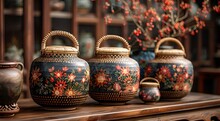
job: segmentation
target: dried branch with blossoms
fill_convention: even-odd
[[[188,33],[194,35],[201,29],[205,27],[205,20],[212,9],[211,9],[210,5],[209,0],[202,0],[202,4],[201,7],[196,8],[196,13],[193,5],[197,5],[196,0],[147,0],[144,2],[140,2],[140,0],[115,0],[114,5],[111,0],[106,0],[104,7],[108,11],[110,7],[111,13],[115,13],[115,7],[120,8],[120,10],[123,14],[125,18],[124,20],[128,20],[130,19],[135,23],[136,27],[129,36],[128,40],[135,39],[139,44],[142,48],[144,50],[150,45],[156,41],[162,38],[167,37],[179,37],[183,36]],[[106,23],[111,23],[112,18],[106,13],[105,19]],[[218,2],[218,5],[214,6],[213,10],[219,13],[220,11],[220,2]]]

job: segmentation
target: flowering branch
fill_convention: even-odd
[[[167,37],[178,37],[183,36],[188,33],[194,35],[199,32],[197,31],[205,27],[205,23],[203,19],[207,17],[211,9],[210,10],[209,0],[203,0],[201,8],[197,8],[197,12],[195,14],[191,14],[192,12],[193,5],[196,5],[196,0],[191,0],[193,1],[187,0],[149,0],[143,3],[138,0],[114,0],[121,3],[121,5],[117,6],[121,8],[125,18],[124,20],[128,20],[130,17],[136,27],[130,35],[129,40],[133,38],[138,42],[142,49],[146,49],[150,45],[156,41],[162,38]],[[114,5],[108,0],[106,0],[105,6],[106,10],[110,7],[112,13],[114,13]],[[218,5],[214,6],[213,10],[220,13],[220,2],[218,2]],[[105,18],[107,23],[111,23],[111,18],[106,15]]]

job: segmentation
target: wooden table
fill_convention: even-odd
[[[199,82],[198,83],[198,91],[200,92],[204,92],[205,89],[204,88],[205,84],[204,86],[204,80],[206,79],[211,79],[209,78],[213,79],[217,79],[219,81],[216,81],[216,85],[220,85],[220,68],[200,68],[198,71],[198,76],[199,74],[198,78]],[[218,86],[218,89],[216,91],[217,94],[220,94],[220,89]],[[210,81],[212,80],[208,80]]]
[[[30,99],[19,100],[19,105],[21,109],[19,113],[17,113],[14,117],[6,118],[0,118],[0,120],[9,121],[27,121],[34,120],[32,121],[49,120],[57,121],[60,120],[78,120],[82,121],[87,120],[118,120],[120,119],[125,121],[132,120],[132,121],[137,120],[143,119],[150,120],[165,120],[169,121],[178,120],[202,120],[200,119],[207,120],[211,120],[211,118],[216,118],[220,119],[220,96],[216,95],[212,95],[199,93],[192,93],[187,96],[181,100],[177,101],[161,101],[154,104],[145,104],[137,98],[131,101],[124,105],[118,106],[106,106],[100,105],[96,102],[94,100],[90,99],[84,104],[80,106],[75,110],[71,111],[47,111],[42,108],[36,104]]]

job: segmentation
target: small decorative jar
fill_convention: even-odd
[[[18,62],[0,62],[0,117],[11,116],[12,116],[20,110],[18,106],[17,101],[19,98],[22,90],[23,78],[23,70],[24,68],[22,63]]]
[[[89,66],[87,62],[77,57],[79,50],[79,45],[75,37],[71,34],[67,32],[61,31],[52,31],[45,36],[42,42],[41,56],[33,61],[31,66],[30,75],[30,89],[31,95],[34,101],[38,104],[49,110],[70,110],[75,109],[75,106],[84,103],[87,99],[89,87]],[[69,38],[73,42],[73,47],[67,46],[46,46],[46,41],[47,43],[48,38],[55,35],[62,36]]]
[[[155,102],[159,101],[160,97],[160,92],[158,88],[160,87],[159,81],[157,79],[150,77],[146,77],[140,81],[140,86],[139,97],[142,101],[147,102]],[[147,80],[151,80],[152,81],[147,81]]]
[[[185,50],[183,46],[180,41],[174,38],[165,38],[160,40],[157,44],[155,48],[155,55],[156,55],[155,59],[150,61],[147,65],[145,69],[145,77],[152,77],[157,79],[160,83],[160,87],[161,99],[180,99],[186,96],[191,90],[193,83],[193,66],[191,62],[189,60],[185,59],[186,53],[185,55]],[[180,46],[181,50],[179,49],[173,49],[159,50],[160,45],[165,42],[173,42]]]
[[[108,35],[103,37],[97,41],[96,46],[95,57],[89,60],[90,70],[91,68],[90,75],[91,75],[89,89],[89,95],[95,100],[101,103],[102,104],[113,105],[117,105],[124,104],[128,101],[134,98],[139,88],[139,75],[140,77],[139,67],[138,63],[136,61],[129,57],[130,51],[130,47],[126,40],[121,37],[114,35]],[[107,40],[116,40],[123,43],[124,48],[120,47],[100,47],[101,43]]]

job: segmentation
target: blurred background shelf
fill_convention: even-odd
[[[135,26],[130,17],[125,22],[121,14],[111,15],[112,19],[111,23],[107,25],[104,19],[104,15],[109,13],[104,12],[103,5],[105,1],[99,0],[87,1],[90,7],[86,10],[82,9],[78,6],[77,0],[0,0],[0,59],[15,61],[9,58],[10,52],[12,51],[17,54],[11,57],[19,57],[20,60],[14,60],[24,62],[25,68],[25,76],[24,81],[25,87],[23,97],[27,98],[31,96],[28,89],[30,65],[34,58],[38,57],[40,51],[42,38],[49,32],[53,30],[63,30],[72,33],[78,40],[81,45],[84,42],[93,41],[93,43],[106,34],[115,34],[124,37],[126,40]],[[186,50],[187,58],[193,62],[195,69],[195,86],[198,82],[198,69],[202,67],[216,67],[215,56],[218,50],[220,50],[219,34],[220,26],[218,21],[220,21],[220,17],[216,15],[212,14],[210,20],[207,20],[205,29],[200,31],[198,35],[194,36],[187,36],[181,40]],[[70,45],[71,43],[65,39],[57,37],[50,39],[47,44],[59,44]],[[104,45],[109,46],[107,45],[121,46],[118,43],[111,42]],[[88,57],[82,57],[88,60],[92,56]],[[196,85],[194,89],[194,91],[197,91]],[[85,48],[85,52],[89,50]],[[84,54],[80,53],[80,57]],[[59,6],[57,8],[57,1]],[[94,51],[94,48],[90,50]]]

